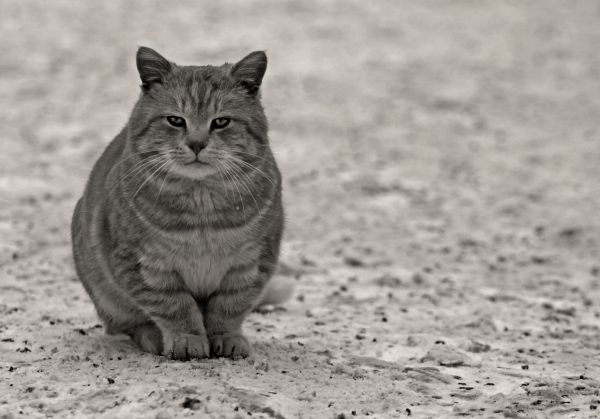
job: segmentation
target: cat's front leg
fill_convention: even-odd
[[[177,360],[188,360],[192,358],[203,358],[209,356],[209,344],[203,322],[203,316],[195,300],[185,287],[177,274],[173,272],[161,271],[155,269],[141,268],[139,283],[130,284],[130,289],[135,300],[149,317],[156,327],[141,326],[130,333],[134,340],[146,351],[157,353],[156,336],[151,336],[159,329],[161,336],[161,344],[159,353]]]
[[[250,354],[251,346],[242,333],[241,326],[246,315],[251,311],[260,295],[263,288],[268,280],[267,276],[259,272],[257,264],[248,266],[236,267],[230,270],[223,280],[218,291],[211,296],[204,309],[204,320],[210,344],[211,356],[220,357],[246,357]]]

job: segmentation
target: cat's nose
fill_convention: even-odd
[[[196,141],[190,141],[186,142],[186,144],[196,155],[200,153],[207,146],[207,142],[203,141],[199,141],[195,140]]]

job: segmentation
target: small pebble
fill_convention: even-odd
[[[348,257],[344,258],[344,264],[345,262],[348,266],[355,267],[361,267],[365,265],[363,261],[354,257]]]
[[[182,402],[182,407],[186,409],[196,410],[200,409],[201,405],[201,401],[199,399],[186,397],[183,403]]]

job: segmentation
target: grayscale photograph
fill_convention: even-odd
[[[174,419],[178,418],[333,419],[368,418],[599,418],[600,412],[600,3],[595,1],[359,0],[89,1],[0,0],[0,419]]]

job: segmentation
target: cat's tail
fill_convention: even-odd
[[[281,276],[277,276],[271,279],[263,291],[262,295],[256,308],[266,305],[278,305],[284,303],[292,297],[294,289],[294,281],[292,278]]]

